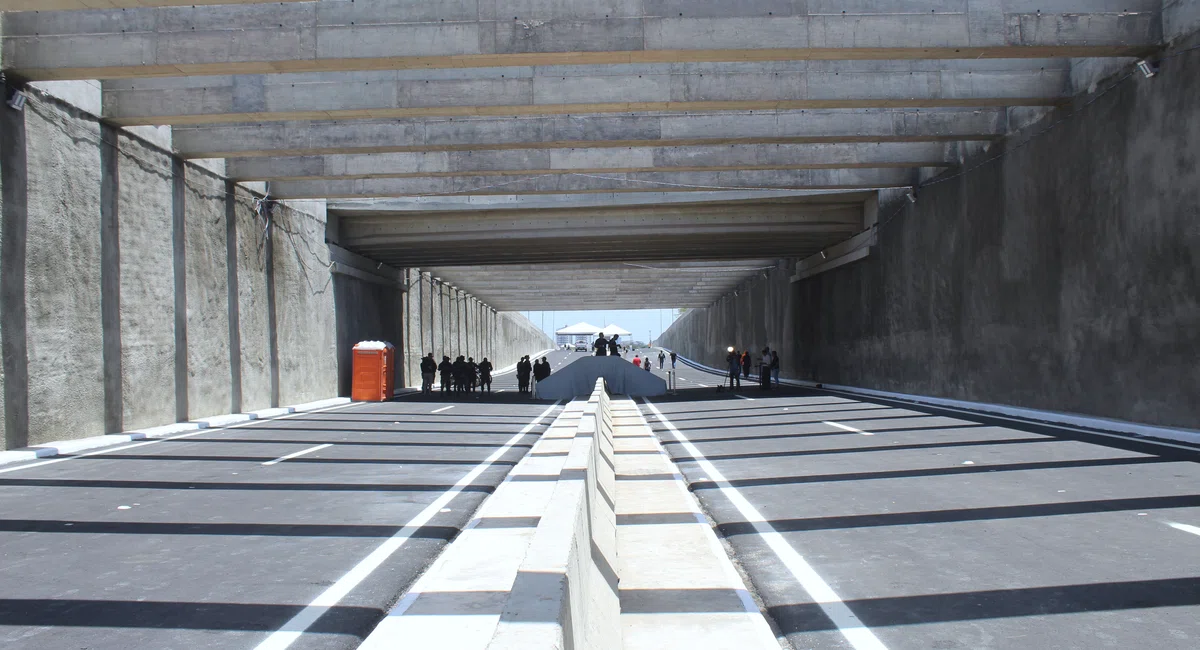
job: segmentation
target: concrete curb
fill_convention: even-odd
[[[912,404],[951,409],[993,417],[997,417],[1036,424],[1065,427],[1098,434],[1156,442],[1182,442],[1191,445],[1200,445],[1200,430],[1175,429],[1111,419],[993,404],[905,394],[855,387],[781,378],[779,383],[787,386],[818,389],[832,392],[900,401]],[[679,356],[679,360],[690,367],[720,376],[728,376],[725,372]]]
[[[350,404],[350,398],[334,398],[294,406],[266,409],[245,413],[209,417],[186,422],[141,429],[125,433],[96,436],[74,440],[56,441],[26,448],[0,452],[0,465],[72,454],[137,441],[162,438],[209,429],[217,429],[258,420],[264,420],[291,414]]]

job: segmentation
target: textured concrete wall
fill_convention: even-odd
[[[724,368],[727,348],[731,346],[740,351],[748,349],[757,357],[765,346],[780,351],[781,375],[794,377],[796,360],[794,329],[796,311],[793,286],[790,282],[791,265],[781,260],[775,269],[766,270],[768,278],[755,280],[734,294],[728,294],[708,309],[693,310],[685,314],[660,336],[657,343],[690,359],[715,368]]]
[[[324,245],[326,225],[324,215],[311,215],[280,205],[275,211],[274,252],[275,290],[278,325],[280,404],[296,404],[330,397],[337,392],[336,324],[334,298],[328,248]]]
[[[228,297],[227,238],[225,212],[225,181],[193,167],[186,170],[186,218],[185,241],[186,246],[187,338],[187,380],[189,417],[205,417],[230,413],[232,401]]]
[[[45,443],[66,432],[100,432],[104,425],[104,405],[100,307],[100,173],[99,124],[78,121],[69,110],[52,106],[40,106],[26,112],[28,183],[28,216],[26,274],[29,389],[29,444]]]
[[[8,110],[0,120],[0,158],[6,199],[0,251],[4,375],[0,384],[0,411],[6,448],[173,423],[179,418],[195,418],[330,397],[337,393],[335,310],[323,213],[312,206],[276,207],[273,266],[269,267],[265,222],[256,214],[253,194],[198,166],[185,164],[154,143],[100,125],[95,117],[60,100],[34,95],[23,113]],[[269,297],[268,278],[274,282],[274,302]]]
[[[1084,414],[1168,426],[1200,428],[1200,363],[1200,252],[1200,109],[1193,80],[1200,77],[1200,50],[1167,61],[1155,79],[1132,78],[1073,117],[1068,106],[1009,139],[1007,157],[921,191],[917,202],[880,228],[879,246],[867,259],[798,283],[782,309],[795,318],[795,350],[784,359],[785,374],[812,380],[884,390]],[[688,315],[663,339],[687,354],[712,363],[724,337],[758,327],[720,306]],[[1061,124],[1019,148],[1013,146],[1061,118]],[[893,205],[880,211],[884,221],[897,209]]]
[[[176,422],[175,399],[175,315],[174,257],[172,234],[172,191],[171,160],[168,155],[124,134],[120,139],[120,189],[118,197],[120,240],[120,301],[122,392],[124,398],[123,423],[128,430]]]
[[[339,274],[333,276],[333,290],[337,305],[337,328],[336,357],[338,382],[336,387],[339,395],[349,396],[351,391],[352,348],[357,342],[368,340],[382,340],[400,346],[396,353],[403,353],[401,323],[402,316],[399,289]],[[398,360],[396,371],[396,387],[411,386],[406,370],[409,365]]]

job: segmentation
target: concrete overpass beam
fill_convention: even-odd
[[[496,195],[654,192],[671,191],[678,192],[726,189],[833,190],[858,190],[910,186],[912,173],[905,169],[836,169],[832,170],[777,170],[722,172],[659,172],[540,175],[510,179],[485,176],[434,177],[383,179],[336,179],[274,182],[271,186],[272,194],[281,199],[323,198],[336,199],[374,197],[461,195]]]
[[[462,71],[407,71],[217,76],[105,82],[103,96],[103,116],[118,125],[187,125],[297,120],[550,115],[660,111],[756,111],[765,110],[1040,106],[1059,102],[1070,88],[1070,63],[1064,59],[953,61],[799,61],[760,63],[709,63],[505,68]]]
[[[227,172],[231,178],[241,181],[300,180],[323,178],[404,178],[408,177],[486,175],[505,176],[535,174],[677,171],[732,171],[748,169],[796,169],[951,166],[952,160],[947,156],[946,143],[930,143],[723,145],[672,147],[645,147],[562,149],[520,149],[492,151],[347,154],[301,157],[230,159],[227,164]]]
[[[540,148],[658,146],[691,146],[721,144],[789,144],[878,141],[883,142],[992,140],[1005,135],[1007,120],[1004,109],[981,108],[977,109],[879,109],[701,113],[665,115],[594,115],[451,118],[409,118],[398,120],[360,120],[348,122],[272,122],[211,126],[180,126],[173,129],[173,145],[185,158],[218,158],[408,152]]]
[[[1112,12],[1107,1],[1046,8],[1027,2],[1005,3],[998,16],[995,3],[904,0],[858,3],[846,14],[841,3],[802,3],[764,2],[650,2],[596,3],[585,0],[545,3],[526,11],[505,3],[434,3],[423,0],[380,0],[370,3],[345,0],[314,2],[15,13],[5,19],[4,62],[22,75],[33,80],[119,78],[183,75],[481,67],[524,65],[830,59],[1137,56],[1159,45],[1162,39],[1161,0],[1129,0]],[[1001,17],[1003,29],[997,34],[985,29]]]

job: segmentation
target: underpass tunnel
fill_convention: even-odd
[[[769,0],[488,1],[0,0],[0,646],[35,649],[71,647],[374,648],[401,642],[372,632],[430,613],[414,604],[447,564],[486,582],[498,574],[455,559],[454,540],[489,538],[482,551],[523,553],[559,487],[599,457],[614,485],[579,502],[604,505],[629,564],[598,543],[594,579],[634,631],[623,647],[752,647],[687,634],[741,616],[770,647],[835,649],[1200,647],[1200,472],[1200,0],[906,0],[840,3]],[[670,310],[679,316],[647,341],[661,393],[546,396],[525,389],[523,358],[547,359],[556,373],[598,362],[526,313]],[[430,623],[487,636],[512,620],[513,580],[465,589],[455,575],[437,586]],[[422,393],[422,357],[488,359],[497,375],[493,391]],[[395,354],[382,402],[354,401],[357,344]],[[612,448],[574,449],[572,439],[601,440],[581,423],[606,404]],[[764,387],[757,376],[764,348],[778,355],[778,377]],[[693,558],[714,563],[664,576]],[[731,350],[750,355],[733,378]],[[621,648],[608,636],[578,646]]]

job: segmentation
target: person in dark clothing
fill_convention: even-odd
[[[594,342],[593,347],[595,351],[595,356],[607,356],[609,343],[603,334],[600,334],[596,341]]]
[[[529,361],[529,357],[525,356],[518,362],[516,370],[518,379],[520,393],[527,393],[529,389],[530,379],[532,369],[532,365]]]
[[[467,391],[474,392],[478,382],[478,366],[471,357],[467,359],[466,376]]]
[[[549,377],[552,372],[551,367],[547,359],[543,358],[534,366],[534,376],[537,381],[542,381]]]
[[[734,348],[729,347],[727,357],[727,364],[729,372],[729,385],[730,389],[740,388],[741,381],[740,376],[742,369],[742,358]]]
[[[749,350],[747,349],[741,356],[742,371],[743,378],[749,378],[751,368],[753,363],[751,357]]]
[[[453,367],[448,356],[444,356],[443,361],[439,364],[438,369],[440,373],[441,385],[441,391],[444,393],[451,389],[452,383],[452,377]]]
[[[771,358],[770,349],[765,347],[762,351],[759,364],[760,378],[761,387],[765,390],[769,390],[772,388],[771,381]]]
[[[666,356],[664,352],[660,350],[658,357],[659,369],[662,370],[665,362]]]
[[[434,358],[432,351],[421,360],[420,369],[422,377],[422,394],[427,395],[432,394],[434,380],[438,369],[438,365]]]
[[[452,365],[452,372],[455,392],[463,392],[466,379],[467,365],[464,356],[460,355]]]
[[[614,334],[608,343],[609,356],[621,356],[618,343],[619,335]]]
[[[670,353],[670,357],[672,369],[676,369],[677,357],[677,353],[673,351]]]
[[[485,357],[479,365],[478,367],[479,375],[479,383],[481,391],[485,390],[490,394],[491,390],[493,366],[487,358]]]

